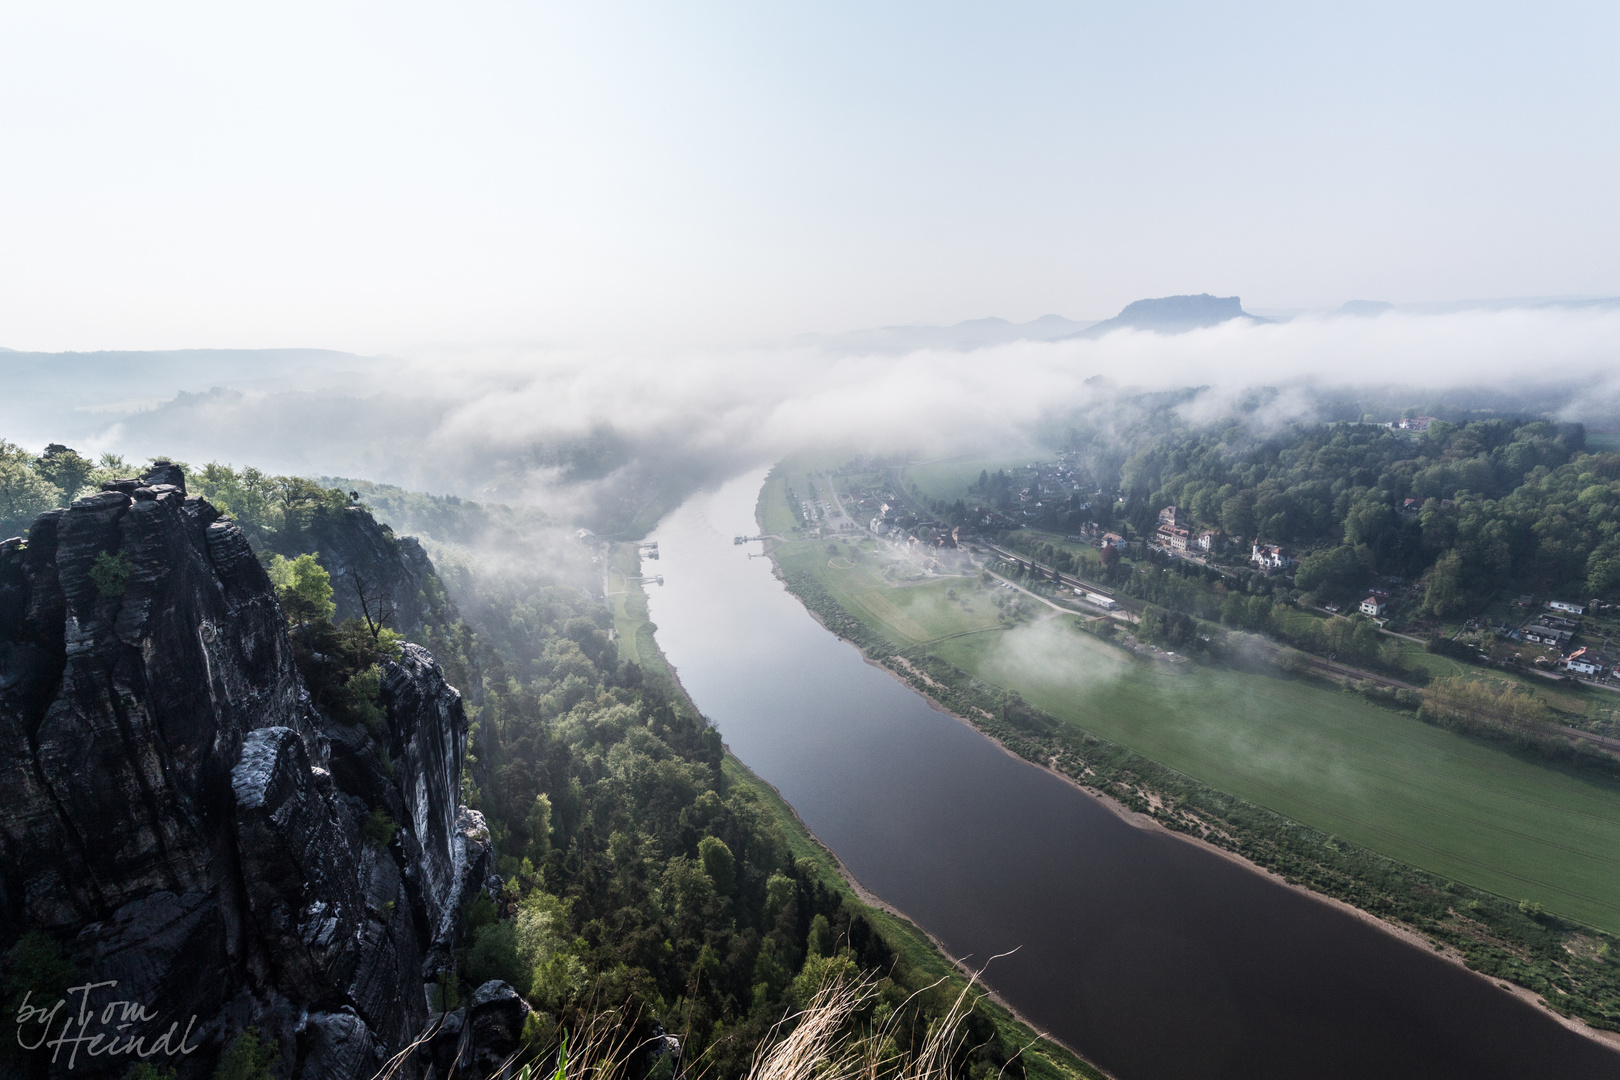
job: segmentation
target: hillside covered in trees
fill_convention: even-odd
[[[1376,575],[1425,580],[1424,611],[1448,619],[1478,608],[1493,593],[1511,591],[1620,601],[1620,454],[1589,451],[1583,426],[1534,418],[1494,417],[1431,421],[1422,432],[1352,421],[1266,423],[1257,405],[1216,423],[1188,420],[1190,393],[1142,397],[1073,425],[1064,454],[1087,489],[1045,503],[1030,523],[1072,533],[1089,521],[1139,537],[1152,536],[1161,509],[1176,505],[1194,529],[1221,532],[1243,561],[1251,541],[1288,546],[1301,560],[1294,574],[1298,589],[1331,598],[1351,598]],[[1017,506],[1019,481],[988,475],[979,489],[990,506]]]

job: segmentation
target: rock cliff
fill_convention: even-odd
[[[385,729],[333,724],[310,705],[270,582],[240,530],[201,498],[187,497],[180,469],[161,465],[139,480],[121,481],[35,521],[27,540],[0,543],[0,816],[0,949],[10,948],[25,930],[41,930],[58,942],[78,971],[74,984],[117,982],[76,995],[41,1031],[54,1038],[63,1025],[109,1042],[37,1049],[21,1056],[25,1072],[124,1076],[133,1058],[116,1050],[120,1039],[145,1034],[148,1048],[175,1022],[194,1051],[157,1054],[185,1080],[211,1075],[222,1047],[249,1025],[278,1048],[280,1076],[370,1077],[428,1022],[431,982],[449,965],[459,910],[469,891],[485,886],[492,856],[481,816],[458,803],[467,724],[461,701],[427,651],[411,644],[384,672]],[[116,1035],[101,1006],[114,1000],[139,1004],[150,1019]],[[387,549],[401,579],[424,572],[402,544]]]
[[[338,621],[362,616],[361,598],[363,594],[374,618],[380,608],[391,613],[390,627],[407,634],[420,628],[430,612],[423,591],[434,572],[428,556],[416,537],[397,537],[361,506],[351,506],[339,513],[316,515],[301,539],[301,546],[318,553],[319,560],[331,576]]]

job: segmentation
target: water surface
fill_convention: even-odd
[[[662,521],[656,533],[666,585],[648,587],[658,640],[690,694],[743,762],[775,786],[866,887],[911,916],[957,955],[982,959],[1017,948],[990,968],[987,981],[1029,1019],[1123,1080],[1183,1078],[1433,1078],[1620,1077],[1620,1055],[1564,1028],[1551,1017],[1483,980],[1346,914],[1167,832],[1137,828],[1067,782],[1013,757],[864,660],[856,649],[825,631],[775,578],[758,545],[734,546],[732,536],[755,533],[754,509],[763,476],[755,472],[692,499]]]

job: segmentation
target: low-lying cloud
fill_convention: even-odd
[[[256,372],[256,388],[189,396],[111,423],[87,413],[89,448],[250,463],[280,471],[353,475],[480,499],[544,506],[558,516],[634,517],[638,506],[653,505],[670,484],[701,485],[803,448],[938,458],[993,447],[1017,447],[1037,431],[1130,392],[1202,387],[1179,407],[1189,422],[1214,422],[1244,411],[1251,426],[1312,418],[1325,400],[1374,385],[1418,408],[1442,393],[1533,394],[1530,409],[1608,427],[1620,416],[1620,310],[1543,307],[1428,315],[1389,311],[1374,317],[1310,317],[1277,324],[1230,323],[1175,335],[1124,329],[1097,340],[1020,341],[976,349],[924,349],[902,354],[860,355],[801,343],[727,351],[446,350],[347,364],[329,387],[307,369],[278,386],[272,370]]]

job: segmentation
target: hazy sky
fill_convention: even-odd
[[[1320,307],[1359,297],[1400,301],[1620,293],[1620,4],[677,4],[373,4],[5,4],[0,24],[0,345],[38,349],[306,345],[380,352],[446,342],[720,341],[985,316],[1103,318],[1136,297],[1198,291],[1242,295],[1249,308]]]

